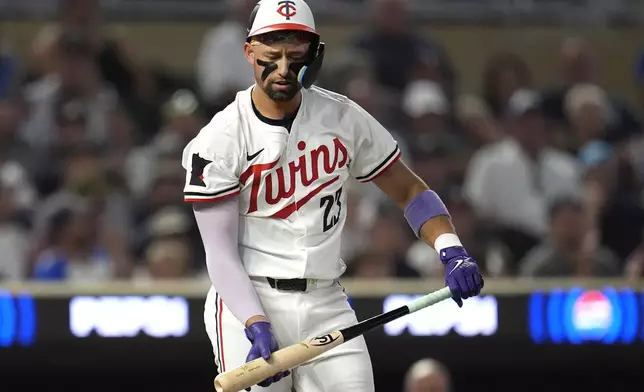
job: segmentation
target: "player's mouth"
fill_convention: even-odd
[[[277,81],[273,82],[274,87],[279,90],[286,90],[290,88],[293,84],[293,83],[294,82],[285,80],[283,81]]]

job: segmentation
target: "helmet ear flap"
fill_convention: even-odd
[[[317,79],[318,74],[322,66],[325,50],[325,45],[322,41],[317,44],[317,49],[313,53],[313,59],[310,63],[305,65],[300,68],[297,77],[300,84],[306,89],[310,88]]]

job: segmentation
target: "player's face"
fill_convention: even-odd
[[[289,42],[275,43],[267,44],[255,42],[246,45],[246,58],[253,64],[254,70],[254,75],[257,85],[261,87],[268,97],[276,101],[288,101],[294,98],[301,87],[298,82],[296,73],[291,69],[291,65],[306,62],[310,43],[298,41],[291,41]]]

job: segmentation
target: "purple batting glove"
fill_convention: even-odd
[[[452,246],[444,249],[440,251],[440,259],[445,267],[445,280],[446,284],[450,289],[453,295],[453,298],[459,307],[462,307],[464,299],[478,295],[484,286],[484,281],[479,271],[478,265],[467,253],[463,247],[459,246]]]
[[[248,362],[261,357],[267,361],[270,357],[272,352],[277,351],[279,348],[278,344],[272,332],[271,324],[267,322],[262,321],[253,323],[245,330],[246,336],[252,344],[250,351],[245,361]],[[291,374],[289,370],[284,372],[281,372],[257,384],[262,387],[266,387]]]

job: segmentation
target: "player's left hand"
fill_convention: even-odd
[[[246,336],[252,345],[249,353],[246,359],[246,363],[261,357],[265,360],[269,360],[272,352],[279,350],[278,344],[273,334],[271,324],[264,321],[259,321],[250,325],[245,331]],[[278,373],[275,375],[257,384],[259,387],[267,387],[273,383],[276,383],[284,377],[290,375],[290,371],[288,371]]]
[[[455,246],[441,250],[440,255],[440,259],[445,267],[445,282],[452,292],[453,298],[460,308],[463,304],[463,300],[475,296],[479,294],[484,285],[484,281],[479,271],[478,265],[467,253],[463,247],[459,246]]]

